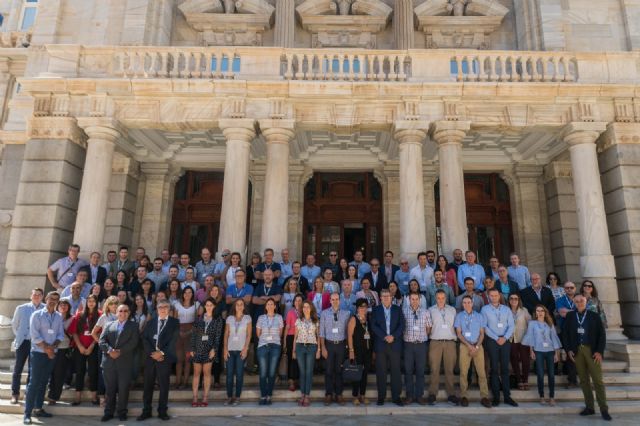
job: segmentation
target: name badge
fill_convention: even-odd
[[[370,335],[371,334],[368,333],[364,334],[364,338],[365,340],[369,340],[370,339]]]
[[[209,340],[209,336],[208,335],[204,335],[201,337],[201,341],[207,341]]]
[[[447,329],[449,328],[447,324],[445,323],[446,324],[442,324],[441,327],[443,329]]]
[[[413,330],[415,331],[419,331],[419,327],[417,326],[413,326]]]
[[[499,328],[504,328],[504,324],[502,323],[498,323],[497,326]]]
[[[239,337],[237,336],[233,336],[232,339],[232,341],[237,342],[239,341]]]
[[[577,329],[578,334],[583,334],[585,333],[585,329],[581,327]]]
[[[266,336],[266,340],[268,341],[272,341],[273,340],[273,336],[269,335],[270,336]]]
[[[153,334],[153,339],[156,340],[158,339],[158,335],[156,333],[154,336]]]
[[[72,277],[74,276],[74,273],[73,272],[69,272],[68,271],[67,276]]]
[[[52,329],[48,329],[47,332],[48,334],[52,335],[54,334],[54,330]]]
[[[84,336],[91,336],[91,332],[88,330],[84,332]]]
[[[332,328],[332,333],[334,334],[338,334],[339,332],[339,328]]]
[[[544,348],[548,348],[549,347],[549,343],[547,342],[543,342],[543,346]]]
[[[465,332],[464,335],[464,337],[468,338],[471,337],[471,332]]]

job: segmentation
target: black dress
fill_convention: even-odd
[[[224,321],[220,316],[216,316],[207,324],[204,320],[204,316],[195,321],[191,338],[191,351],[194,351],[193,363],[200,363],[219,362],[220,358],[219,348],[224,325]],[[213,360],[209,358],[209,352],[215,348],[215,356]],[[204,340],[203,341],[203,336],[207,336]]]
[[[353,383],[353,388],[352,395],[355,397],[359,395],[364,396],[366,391],[367,383],[367,374],[371,367],[372,363],[373,342],[372,341],[373,335],[371,330],[368,315],[366,322],[362,323],[356,315],[355,318],[355,327],[353,335],[353,344],[355,364],[364,365],[363,375],[361,381]],[[368,335],[368,339],[364,338]]]

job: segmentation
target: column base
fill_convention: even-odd
[[[0,359],[9,358],[13,357],[11,350],[11,346],[14,339],[14,334],[11,325],[11,320],[8,316],[0,315]]]
[[[640,373],[640,341],[612,341],[607,343],[607,350],[611,357],[615,359],[627,362],[628,364],[626,371],[630,373]]]

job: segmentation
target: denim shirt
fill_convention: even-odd
[[[64,322],[61,314],[56,311],[49,313],[45,307],[33,313],[30,320],[31,352],[37,352],[44,353],[44,349],[37,345],[43,342],[50,345],[54,343],[56,340],[61,342],[65,339],[64,328]]]
[[[16,307],[11,323],[13,332],[15,336],[13,344],[16,350],[25,340],[30,340],[30,319],[32,314],[36,311],[42,309],[45,305],[41,303],[40,305],[36,306],[31,302],[23,304]]]

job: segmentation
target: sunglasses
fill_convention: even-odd
[[[575,290],[575,287],[569,286],[570,287],[565,287],[564,286],[565,290],[569,290],[570,289]]]
[[[584,286],[582,287],[593,288],[593,285],[589,284],[585,284],[586,285],[582,285]]]

